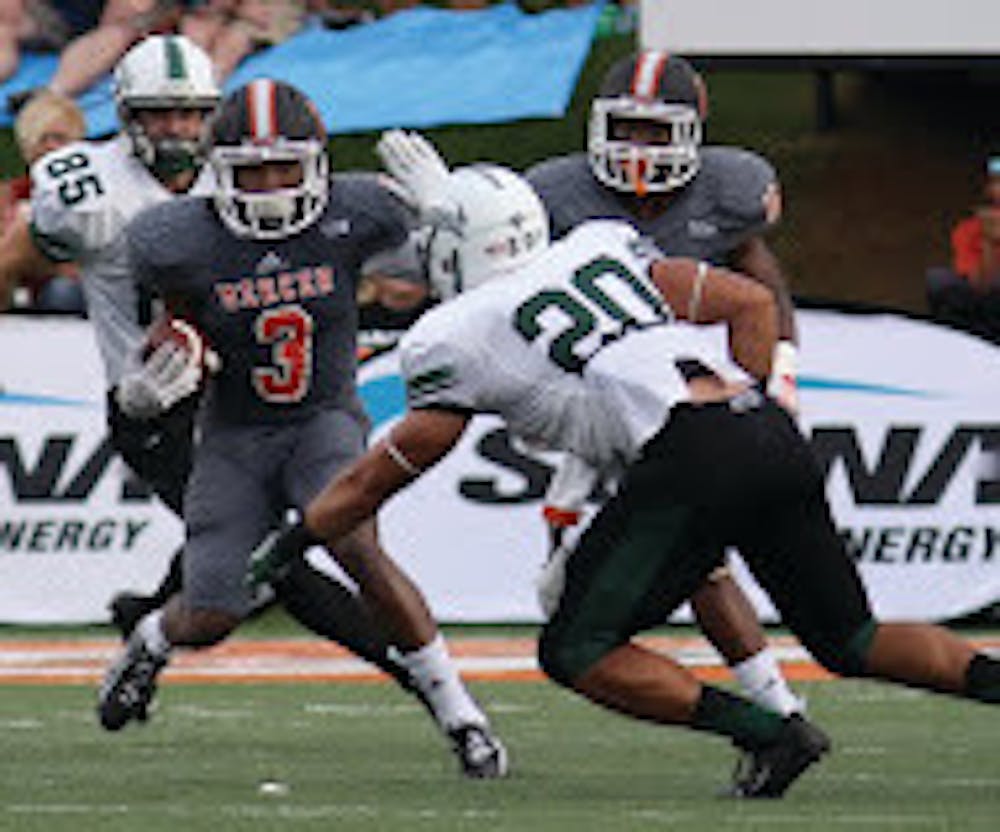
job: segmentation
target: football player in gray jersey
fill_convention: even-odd
[[[562,237],[588,219],[616,219],[628,222],[673,256],[686,256],[736,269],[772,288],[779,303],[779,338],[768,390],[792,411],[797,409],[795,382],[795,329],[791,299],[779,265],[762,236],[780,217],[780,192],[773,167],[759,155],[741,148],[701,145],[707,102],[706,88],[699,74],[681,57],[659,51],[645,51],[618,61],[608,72],[591,107],[587,151],[539,162],[525,174],[541,197],[549,214],[553,237]],[[725,567],[721,566],[691,600],[699,624],[733,670],[741,685],[755,700],[784,714],[800,710],[804,703],[790,691],[749,601]],[[569,454],[556,473],[546,496],[544,514],[557,545],[567,528],[579,521],[582,507],[594,488],[597,473]]]
[[[186,534],[182,591],[140,621],[100,687],[98,715],[109,731],[145,718],[158,676],[174,647],[204,647],[224,639],[252,609],[255,601],[244,580],[252,548],[292,509],[301,509],[332,475],[363,453],[368,426],[356,390],[357,285],[364,260],[405,241],[410,223],[403,205],[375,175],[329,175],[325,130],[311,101],[289,84],[260,78],[227,96],[213,122],[209,160],[217,182],[213,195],[170,201],[140,214],[125,231],[135,277],[161,296],[181,329],[194,333],[182,348],[201,362],[206,342],[220,363],[209,379],[197,420],[197,445],[184,499]],[[421,593],[395,566],[392,586],[366,587],[374,597],[357,600],[359,620],[392,634],[397,661],[450,742],[466,776],[491,779],[507,773],[506,751],[460,678]],[[369,551],[378,545],[375,524],[370,521],[337,548],[335,559],[358,582]],[[390,620],[376,622],[365,610],[378,609],[382,591],[391,591],[420,623],[403,633]]]
[[[213,177],[202,165],[201,137],[206,118],[218,105],[219,92],[208,55],[187,39],[179,36],[151,36],[133,47],[116,66],[113,85],[123,132],[108,142],[78,141],[42,158],[32,169],[31,230],[17,250],[0,252],[0,274],[11,264],[30,270],[53,261],[76,261],[80,267],[90,319],[94,327],[108,384],[107,415],[112,445],[127,463],[176,514],[181,514],[184,488],[190,470],[192,421],[203,368],[172,351],[171,342],[144,363],[133,358],[144,338],[140,294],[126,258],[124,226],[144,208],[168,202],[181,194],[209,191]],[[409,677],[388,654],[389,647],[347,588],[316,570],[296,568],[274,586],[279,601],[304,627],[342,644],[405,682]],[[181,585],[182,558],[178,552],[160,586],[150,597],[121,592],[111,602],[112,619],[126,637],[142,614],[161,606]]]

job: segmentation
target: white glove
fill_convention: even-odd
[[[132,418],[147,419],[156,417],[199,389],[202,383],[206,367],[206,359],[204,343],[201,337],[188,323],[174,319],[167,324],[181,333],[184,342],[170,338],[163,340],[143,361],[139,368],[121,379],[116,390],[116,399],[123,412]],[[214,361],[218,363],[218,357],[213,354]]]
[[[795,417],[799,414],[799,402],[797,382],[797,347],[792,341],[781,340],[776,344],[772,358],[772,367],[767,386],[767,393]]]
[[[560,545],[551,552],[548,560],[535,579],[535,584],[539,605],[546,619],[550,619],[558,607],[564,590],[565,582],[566,564],[573,551],[571,547]]]
[[[415,207],[425,215],[438,206],[436,202],[449,178],[449,168],[434,146],[420,133],[395,129],[384,132],[377,143],[375,149],[388,173],[401,185],[410,196]]]

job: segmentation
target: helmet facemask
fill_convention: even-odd
[[[196,170],[203,163],[201,136],[189,137],[167,136],[157,139],[148,134],[139,115],[142,111],[159,110],[198,110],[208,117],[215,109],[221,99],[212,64],[206,53],[184,36],[154,35],[145,39],[129,50],[115,68],[115,97],[118,115],[136,158],[159,178],[168,178],[188,170]]]
[[[699,151],[702,138],[702,122],[695,108],[684,104],[647,101],[625,96],[616,98],[596,98],[592,105],[588,148],[590,165],[594,175],[602,184],[619,191],[645,196],[650,193],[665,193],[681,188],[694,178],[700,166]],[[624,137],[620,125],[625,122],[645,122],[661,126],[668,138],[661,144]]]
[[[282,239],[298,233],[314,223],[324,211],[329,196],[328,159],[323,143],[315,139],[288,139],[278,138],[268,146],[256,146],[249,142],[236,146],[218,145],[211,151],[210,161],[217,180],[215,203],[220,219],[232,233],[239,237],[266,240]],[[265,191],[252,191],[241,188],[238,182],[239,167],[262,165],[270,162],[295,162],[300,164],[302,175],[298,185]]]
[[[159,107],[120,108],[120,117],[126,126],[125,131],[130,140],[133,153],[157,178],[167,179],[189,170],[198,170],[204,162],[203,140],[201,136],[191,139],[171,136],[160,138],[154,138],[148,135],[135,110],[148,109],[199,109],[205,112],[206,123],[214,104],[210,107],[189,107],[186,102],[162,102]]]

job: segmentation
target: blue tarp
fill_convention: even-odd
[[[476,11],[455,11],[421,7],[401,11],[374,22],[338,31],[311,25],[282,44],[249,57],[226,83],[227,91],[256,77],[269,76],[297,85],[317,103],[328,129],[339,134],[395,127],[420,127],[464,123],[494,123],[534,117],[557,117],[564,114],[591,44],[602,1],[579,7],[529,15],[511,3]],[[118,129],[108,78],[81,96],[90,136],[104,136]],[[54,71],[57,56],[46,54],[25,55],[17,75],[0,86],[0,111],[9,93],[44,84]],[[6,112],[0,112],[0,126],[8,126],[12,120]]]

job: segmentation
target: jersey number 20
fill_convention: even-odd
[[[575,272],[568,287],[542,290],[524,301],[515,312],[514,327],[527,341],[533,341],[544,333],[550,336],[549,357],[566,372],[579,373],[598,350],[621,337],[630,329],[650,326],[668,321],[670,313],[660,296],[621,262],[608,258],[598,258]]]

